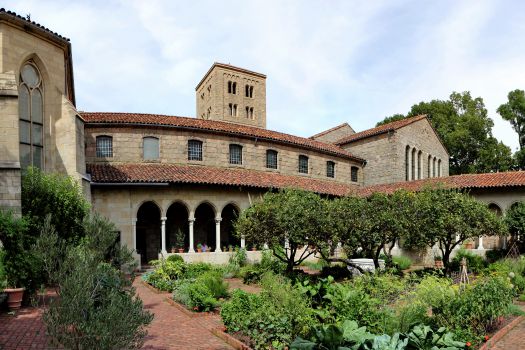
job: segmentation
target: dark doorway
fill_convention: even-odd
[[[176,249],[181,248],[180,243],[178,240],[178,234],[182,234],[184,236],[184,240],[182,246],[185,252],[188,250],[189,242],[189,238],[188,231],[189,233],[188,215],[189,217],[188,211],[186,207],[183,203],[179,202],[174,202],[169,208],[166,215],[167,219],[166,224],[166,249],[169,251],[175,248]]]
[[[232,204],[229,204],[223,208],[221,215],[222,219],[221,224],[221,247],[226,247],[227,250],[229,246],[240,246],[240,239],[235,235],[234,228],[234,224],[237,219],[239,214],[239,210]]]
[[[160,210],[156,204],[150,201],[142,204],[137,213],[137,224],[136,228],[137,236],[137,253],[141,255],[141,264],[146,265],[152,260],[158,259],[158,254],[161,248],[161,233]]]
[[[206,245],[209,251],[214,251],[216,247],[215,236],[215,213],[214,209],[210,204],[206,203],[201,203],[198,207],[195,212],[194,235],[195,242],[194,243],[197,248],[198,244]]]

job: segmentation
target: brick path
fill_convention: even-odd
[[[0,313],[0,349],[4,350],[33,349],[48,349],[44,323],[42,321],[42,308],[23,308],[14,315],[10,315],[4,312]]]
[[[517,325],[508,333],[499,340],[495,345],[490,348],[492,350],[525,350],[525,319]],[[525,305],[520,305],[521,309],[525,312]]]
[[[221,324],[219,315],[210,315],[194,317],[190,317],[167,302],[165,298],[171,295],[167,293],[157,294],[142,284],[139,276],[134,283],[138,294],[143,301],[145,308],[154,314],[154,318],[148,329],[148,334],[143,349],[218,349],[232,349],[226,343],[211,333],[211,329],[220,326]]]

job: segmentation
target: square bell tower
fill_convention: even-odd
[[[197,118],[208,120],[217,120],[239,124],[248,125],[262,128],[266,128],[266,75],[227,64],[218,63],[214,63],[196,87],[196,114]]]

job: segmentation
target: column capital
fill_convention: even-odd
[[[132,225],[136,225],[136,224],[138,220],[137,218],[132,218]]]
[[[218,224],[222,221],[222,218],[215,218],[215,223]]]
[[[161,217],[161,221],[165,222],[167,219],[167,217],[163,216],[165,217]]]
[[[195,222],[195,218],[189,218],[188,221],[191,225],[192,224]]]

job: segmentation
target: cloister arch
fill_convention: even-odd
[[[199,244],[206,245],[210,251],[214,251],[217,247],[216,236],[216,212],[215,208],[211,203],[207,202],[203,202],[197,206],[194,216],[195,216],[194,231],[194,244],[196,248]]]
[[[234,223],[237,219],[240,212],[239,207],[233,203],[229,203],[222,209],[221,214],[222,219],[220,228],[221,232],[220,236],[221,238],[221,247],[236,246],[240,246],[240,239],[235,236],[234,227]]]
[[[170,248],[182,248],[187,252],[189,245],[189,238],[188,234],[189,230],[189,225],[188,221],[189,217],[189,211],[187,206],[181,201],[176,201],[169,206],[166,212],[166,246],[168,250],[172,250]],[[181,247],[177,241],[177,235],[180,231],[184,237],[184,241]]]
[[[137,251],[141,256],[141,264],[146,264],[150,261],[158,258],[158,254],[161,248],[161,211],[158,205],[152,201],[147,201],[141,204],[137,212],[136,233],[136,239]]]

